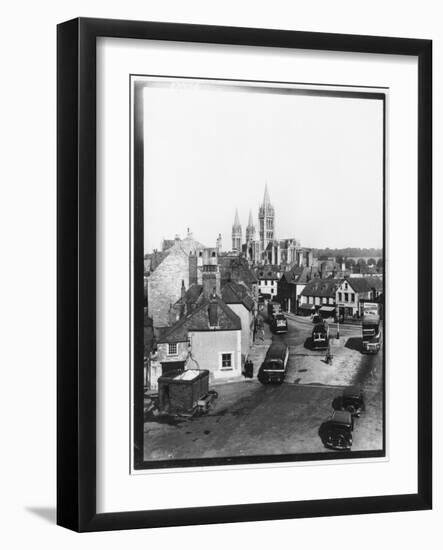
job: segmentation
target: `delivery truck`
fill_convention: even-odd
[[[363,353],[372,354],[376,354],[380,349],[381,332],[380,325],[380,306],[378,303],[366,302],[363,305],[362,328],[362,349]]]

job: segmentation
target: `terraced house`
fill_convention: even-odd
[[[335,311],[337,291],[343,281],[340,279],[325,279],[315,278],[306,285],[300,295],[299,309],[299,313],[307,315],[318,311],[326,317],[335,315]]]

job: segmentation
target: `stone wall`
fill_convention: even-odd
[[[157,327],[168,326],[169,322],[169,318],[168,314],[171,304],[173,304],[180,298],[182,281],[183,280],[186,288],[189,288],[189,257],[184,251],[179,248],[173,248],[168,255],[152,274],[148,277],[148,288],[147,295],[149,317],[152,317],[154,326]]]

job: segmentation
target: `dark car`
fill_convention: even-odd
[[[277,333],[275,334],[282,333],[287,333],[288,331],[288,325],[286,317],[282,314],[278,313],[273,315],[271,320],[270,325],[272,332]]]
[[[352,415],[346,411],[334,411],[330,417],[324,422],[322,424],[319,429],[319,435],[325,447],[336,450],[350,450],[353,442],[352,433],[354,424]]]
[[[359,387],[355,386],[351,386],[344,389],[341,399],[341,409],[347,411],[357,418],[364,410],[364,400],[363,391]]]

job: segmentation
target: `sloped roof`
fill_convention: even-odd
[[[253,270],[249,266],[247,261],[243,258],[226,255],[219,255],[218,260],[222,281],[242,281],[248,285],[253,284],[257,282],[257,278]]]
[[[203,286],[195,283],[191,285],[185,293],[183,297],[178,300],[175,305],[188,305],[195,304],[198,300],[202,294]]]
[[[205,249],[207,247],[201,243],[193,238],[192,236],[187,236],[187,237],[183,239],[178,242],[178,246],[185,252],[189,255],[191,252],[194,253],[199,250]]]
[[[167,249],[169,250],[159,251],[154,251],[154,252],[150,254],[146,254],[144,258],[150,262],[149,267],[149,271],[153,272],[164,260],[169,254],[171,249]]]
[[[222,330],[224,331],[241,329],[241,320],[218,296],[210,299],[203,298],[200,305],[186,316],[181,319],[171,327],[169,327],[159,334],[158,339],[158,343],[173,342],[182,342],[187,340],[189,331],[213,331]],[[210,328],[210,317],[217,316],[217,328]]]
[[[381,290],[383,289],[383,282],[377,277],[351,277],[353,278],[346,279],[350,286],[358,293],[362,293],[371,291],[372,289]]]
[[[250,294],[248,289],[245,284],[235,282],[231,281],[224,286],[222,290],[222,300],[227,304],[243,304],[250,312],[254,307],[254,301]]]
[[[301,294],[305,296],[328,297],[335,297],[336,290],[343,280],[340,279],[315,279],[310,281],[303,290]]]
[[[165,251],[172,247],[175,243],[175,239],[163,239],[162,244],[162,250]]]
[[[158,266],[162,263],[169,254],[174,253],[183,252],[188,255],[202,249],[206,248],[203,244],[196,240],[191,236],[187,236],[186,238],[181,240],[177,239],[171,240],[167,239],[163,241],[163,246],[168,248],[160,251],[156,250],[151,253],[144,255],[144,259],[150,261],[149,270],[152,272],[156,270]]]
[[[283,272],[282,278],[289,284],[306,284],[315,277],[318,272],[317,268],[306,267],[300,266],[295,266],[287,271]]]
[[[269,279],[273,280],[277,280],[280,278],[279,274],[281,270],[280,266],[266,265],[259,267],[256,272],[257,274],[257,278],[260,280],[265,280]]]

